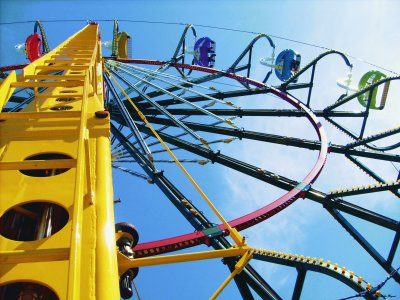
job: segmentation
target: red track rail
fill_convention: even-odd
[[[246,229],[271,217],[282,210],[287,207],[300,197],[304,197],[305,190],[315,181],[324,166],[328,152],[328,144],[325,132],[321,124],[311,110],[299,101],[279,90],[269,87],[274,94],[298,109],[306,112],[308,119],[313,126],[321,143],[321,148],[316,162],[311,170],[297,187],[293,188],[281,197],[259,209],[236,219],[229,221],[229,225],[239,230]],[[190,247],[201,244],[209,244],[210,240],[201,230],[196,232],[155,241],[138,244],[134,249],[135,257],[145,257],[174,251]],[[170,63],[172,67],[195,70],[212,74],[221,73],[225,76],[254,86],[260,88],[266,87],[266,85],[257,81],[231,73],[199,66],[175,63]],[[119,59],[120,62],[151,65],[163,65],[168,63],[163,61],[129,59]],[[217,225],[226,237],[229,233],[225,229],[224,224]]]
[[[328,152],[328,145],[326,135],[321,124],[311,110],[299,101],[280,91],[269,87],[275,95],[300,110],[304,110],[307,114],[308,119],[315,129],[321,143],[321,147],[318,158],[312,169],[301,182],[298,187],[293,188],[281,197],[257,210],[238,218],[228,222],[230,225],[238,230],[246,229],[271,217],[291,204],[300,197],[304,197],[304,189],[315,181],[324,166]],[[155,241],[138,244],[135,248],[135,257],[143,257],[170,252],[190,247],[201,244],[209,244],[210,240],[201,230],[196,232]],[[261,88],[267,87],[263,83],[241,76],[223,71],[199,66],[175,63],[170,63],[171,67],[184,68],[213,74],[221,72],[224,76]],[[151,60],[127,59],[119,59],[118,61],[129,63],[152,65],[163,65],[168,62]],[[13,66],[0,67],[0,71],[7,71],[21,69],[27,65],[11,65]],[[226,237],[229,233],[225,229],[224,224],[217,225]]]
[[[17,65],[12,65],[8,66],[0,67],[0,72],[10,71],[15,70],[22,69],[28,65],[29,64],[21,64]]]

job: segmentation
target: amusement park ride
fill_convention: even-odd
[[[315,272],[335,279],[354,290],[358,296],[370,299],[386,296],[380,291],[384,284],[370,283],[356,273],[327,260],[279,251],[253,248],[239,232],[281,213],[298,199],[303,198],[320,204],[388,275],[389,279],[399,284],[400,278],[395,257],[400,238],[400,226],[398,221],[347,200],[361,195],[386,193],[399,198],[400,174],[397,170],[393,178],[383,178],[375,163],[372,168],[368,162],[375,161],[396,165],[400,162],[398,137],[400,126],[366,136],[367,122],[372,111],[384,110],[390,86],[399,76],[389,77],[379,71],[368,71],[354,87],[351,72],[337,84],[344,89],[343,95],[322,110],[314,109],[311,104],[316,65],[326,57],[336,56],[339,62],[353,69],[347,56],[339,51],[329,50],[302,66],[301,55],[292,49],[285,49],[275,56],[275,44],[269,35],[258,34],[231,65],[221,70],[213,68],[217,59],[216,42],[209,37],[198,38],[194,26],[187,24],[170,61],[132,59],[132,40],[129,34],[121,31],[115,20],[112,43],[101,43],[98,23],[91,21],[81,30],[53,49],[49,48],[42,25],[38,20],[25,44],[15,47],[25,53],[31,64],[0,67],[0,299],[113,299],[138,297],[134,279],[140,276],[139,269],[149,266],[221,258],[228,268],[229,275],[210,297],[214,300],[233,279],[242,299],[282,299],[278,292],[253,268],[250,261],[257,260],[289,267],[298,271],[291,298],[300,299],[307,273]],[[189,233],[139,244],[139,233],[131,223],[114,223],[114,202],[112,184],[112,168],[143,179],[159,188],[195,230]],[[228,222],[183,165],[187,163],[217,164],[282,190],[281,195],[252,211]],[[233,157],[217,148],[232,143],[240,143],[245,140],[293,147],[316,153],[315,161],[303,178],[292,179]],[[343,188],[327,192],[317,189],[314,184],[331,154],[343,156],[367,174],[374,182],[366,186]],[[235,118],[251,119],[252,117],[298,119],[304,120],[313,131],[314,140],[267,133],[237,126]],[[351,222],[356,218],[393,233],[388,253],[379,252]],[[198,207],[204,205],[185,195],[180,183],[173,182],[174,175],[160,169],[160,163],[171,163],[178,167],[186,179],[216,217],[209,218]],[[253,47],[264,40],[271,55],[259,61],[267,71],[261,82],[251,79]],[[273,95],[290,108],[241,108],[234,100]],[[337,128],[350,141],[342,144],[331,143],[320,120]],[[340,120],[345,118],[360,119],[361,128],[349,130]],[[351,111],[345,106],[358,101],[363,110]],[[189,249],[199,245],[206,245],[214,249],[200,252]],[[177,158],[182,151],[197,157],[193,160]],[[102,56],[102,45],[111,47],[111,57]],[[305,99],[297,99],[293,94],[297,90],[305,91]],[[187,45],[187,38],[190,34],[196,39],[192,48]],[[267,83],[275,75],[280,84],[273,86]],[[170,254],[185,249],[184,253]]]

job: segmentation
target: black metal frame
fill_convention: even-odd
[[[394,256],[400,240],[400,222],[347,202],[340,198],[351,195],[389,190],[398,197],[399,183],[391,185],[385,185],[360,190],[326,194],[312,188],[305,192],[305,197],[321,204],[334,218],[366,251],[379,265],[389,273],[395,271],[392,265]],[[207,159],[214,163],[218,163],[283,189],[288,190],[298,185],[298,182],[266,171],[260,173],[258,168],[234,159],[219,152],[212,151],[160,131],[159,134],[165,142]],[[267,142],[315,150],[320,148],[320,143],[315,141],[249,131],[243,129],[239,130],[215,125],[209,125],[183,121],[184,125],[195,131],[202,131],[244,139],[252,139]],[[344,212],[395,232],[389,255],[386,259],[345,219],[341,212]],[[375,150],[355,149],[357,145],[364,145],[378,138],[374,137],[356,141],[354,145],[329,145],[329,152],[344,155],[363,169],[368,168],[358,161],[355,156],[394,162],[400,162],[400,156]],[[319,56],[280,86],[278,88],[286,92],[298,89],[308,88],[307,106],[310,106],[314,75],[317,62],[324,57],[330,54],[339,54],[344,60],[347,65],[351,67],[350,63],[343,53],[336,51],[327,51]],[[208,109],[215,115],[240,117],[250,116],[298,117],[306,115],[303,111],[292,110],[244,109]],[[351,136],[355,139],[362,137],[368,115],[368,106],[366,111],[333,111],[332,109],[355,98],[357,94],[340,98],[340,103],[331,106],[324,110],[315,112],[316,116],[321,116],[333,124],[332,117],[354,117],[363,118],[363,129],[359,137]],[[161,117],[162,113],[154,109],[139,96],[132,99],[150,122],[168,127],[177,126],[171,120]],[[215,92],[208,95],[218,99],[223,99],[258,94],[267,94],[271,92],[271,88],[256,89],[245,86],[245,89],[227,92]],[[193,109],[169,108],[178,102],[174,99],[153,100],[158,104],[168,108],[168,112],[174,115],[200,115],[200,111]],[[235,280],[241,294],[246,299],[252,299],[247,283],[254,289],[255,282],[249,284],[247,275],[237,276]],[[298,268],[298,276],[293,293],[293,299],[299,299],[307,270]],[[246,70],[250,73],[250,64],[243,67],[235,68],[247,53],[251,61],[251,43],[229,70],[235,72]],[[217,73],[190,80],[183,86],[188,87],[223,76],[223,73]],[[311,78],[309,83],[292,84],[302,73],[311,68]],[[266,282],[262,290],[256,291],[259,295],[269,299],[279,299],[277,294],[273,293],[275,298],[271,298],[271,290]],[[124,120],[114,107],[110,107],[112,118],[123,126]],[[191,212],[184,209],[182,202],[178,208],[194,227],[199,226],[190,221]],[[189,96],[184,98],[192,103],[207,100],[200,96]],[[137,128],[141,133],[151,136],[150,130],[145,126],[138,123]],[[380,182],[385,181],[369,168],[367,174]],[[394,80],[398,78],[389,78],[363,90],[367,92],[389,80]],[[156,98],[162,94],[159,90],[146,93],[146,97]],[[389,133],[383,133],[378,137],[382,138],[398,133],[400,129],[396,129]],[[135,113],[128,106],[129,116],[134,120],[139,120]],[[395,272],[394,279],[400,283],[400,274]],[[225,260],[231,270],[234,262]],[[168,91],[178,91],[177,87],[170,87]],[[213,243],[222,236],[212,237]],[[343,131],[347,130],[336,124]]]
[[[400,241],[400,222],[353,204],[342,199],[343,197],[388,190],[400,199],[399,183],[386,184],[384,179],[356,157],[361,157],[399,163],[400,155],[391,154],[386,152],[400,147],[400,142],[384,147],[376,147],[372,142],[400,133],[400,127],[369,137],[364,137],[373,90],[384,83],[400,79],[400,75],[383,79],[351,95],[341,95],[336,102],[322,110],[314,112],[316,116],[321,116],[355,141],[346,145],[329,145],[329,152],[343,155],[375,180],[384,184],[360,189],[342,190],[335,193],[326,194],[311,187],[303,193],[305,197],[322,205],[332,216],[365,250],[388,273],[394,272],[393,278],[400,284],[400,274],[393,268],[393,260]],[[206,230],[214,226],[167,178],[162,171],[157,170],[151,159],[143,154],[147,152],[141,140],[141,133],[151,136],[149,129],[138,122],[138,117],[126,100],[119,96],[110,79],[104,76],[109,92],[113,97],[107,97],[107,104],[113,120],[119,124],[118,129],[112,122],[111,129],[113,134],[112,143],[118,142],[130,156],[140,164],[152,183],[158,186],[172,203],[196,230]],[[211,150],[159,131],[159,135],[168,143],[201,157],[208,159],[214,163],[218,163],[288,191],[300,183],[268,171],[259,172],[259,168]],[[249,139],[313,150],[318,150],[322,146],[316,141],[219,126],[182,121],[182,124],[195,131],[201,131],[243,139]],[[306,106],[310,108],[317,63],[327,55],[338,54],[347,66],[353,67],[347,57],[339,51],[330,50],[321,54],[286,81],[275,88],[288,93],[298,89],[308,89]],[[384,258],[342,214],[346,213],[395,232],[388,257]],[[264,299],[282,299],[278,295],[249,264],[240,275],[234,278],[243,299],[253,299],[252,290]],[[226,72],[237,73],[245,71],[248,78],[251,74],[251,65],[253,46],[262,38],[266,38],[274,50],[275,46],[269,36],[262,34],[255,37],[226,71],[207,75],[194,79],[187,80],[184,86],[189,87],[223,77]],[[231,109],[208,109],[212,113],[219,116],[243,117],[256,116],[289,117],[304,117],[306,112],[289,109],[253,109],[233,108]],[[287,265],[297,269],[298,273],[292,299],[299,299],[307,271],[324,272],[311,264],[306,269],[301,265],[274,257],[255,255],[255,259]],[[155,109],[140,96],[133,96],[133,100],[151,123],[172,127],[178,125],[170,120],[161,117],[164,113]],[[243,82],[244,88],[226,92],[218,91],[207,95],[217,99],[228,99],[238,97],[270,93],[272,89],[266,86],[262,88],[253,88]],[[192,25],[187,25],[169,62],[159,69],[167,68],[173,63],[185,63],[185,49],[187,33],[192,29],[192,34],[197,37],[196,31]],[[153,100],[160,106],[168,107],[167,111],[173,115],[201,115],[199,111],[194,109],[172,108],[178,102],[174,99]],[[369,93],[367,104],[363,111],[333,110],[365,93]],[[360,132],[356,135],[331,118],[360,118],[362,122]],[[25,98],[13,95],[8,102],[18,104],[11,109],[6,109],[2,112],[18,110],[33,100],[33,96]],[[228,248],[232,246],[227,239],[218,234],[210,238],[211,245],[216,249]],[[124,127],[129,127],[136,140],[132,142],[121,133]],[[308,70],[311,70],[310,80],[305,83],[297,83],[298,78]],[[198,95],[184,98],[191,102],[200,102],[207,99]],[[223,260],[232,272],[237,258]],[[154,99],[163,94],[160,90],[146,93],[147,97]],[[175,68],[184,79],[191,71],[185,74],[185,69]],[[170,93],[179,90],[176,86],[167,89]],[[266,74],[263,83],[267,81],[273,70]],[[136,148],[137,143],[142,144],[141,151]],[[114,23],[114,30],[118,31],[118,24]],[[238,66],[247,57],[247,62]],[[127,92],[131,93],[134,89],[128,88]],[[369,149],[358,149],[359,145]],[[338,279],[342,281],[343,277],[338,275]]]

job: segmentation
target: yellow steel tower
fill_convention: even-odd
[[[297,280],[304,281],[305,272],[309,270],[321,272],[341,280],[357,291],[371,291],[371,284],[362,287],[362,278],[350,271],[319,259],[283,253],[251,248],[235,227],[226,221],[200,187],[125,91],[114,76],[113,69],[119,64],[107,62],[103,67],[99,29],[97,23],[91,23],[56,48],[23,69],[19,76],[13,71],[0,84],[0,113],[18,87],[33,89],[33,101],[21,112],[6,112],[0,114],[0,299],[15,300],[98,299],[102,300],[119,299],[120,295],[128,299],[132,291],[130,284],[140,267],[154,265],[227,257],[237,258],[234,268],[210,299],[215,299],[233,278],[244,269],[254,255],[268,256],[294,264],[288,264],[304,271]],[[138,238],[136,229],[126,223],[114,224],[110,144],[110,115],[104,110],[103,85],[103,70],[121,91],[129,104],[168,153],[200,195],[222,223],[218,226],[195,232],[196,238],[175,241],[170,246],[193,242],[198,237],[208,238],[206,231],[217,229],[219,235],[228,234],[235,244],[224,249],[210,251],[148,257],[136,257],[132,247]],[[328,149],[325,132],[313,113],[298,101],[275,89],[276,95],[307,113],[320,138],[321,148],[317,163],[304,181],[297,185],[284,196],[259,210],[264,212],[251,220],[263,219],[292,203],[304,190],[301,186],[307,186],[317,177],[325,162]],[[114,24],[113,56],[127,56],[127,38],[119,38],[118,47],[124,51],[116,51],[118,38],[118,28],[116,20]],[[265,85],[234,74],[226,73],[226,77],[237,78],[261,88]],[[148,252],[157,254],[162,247],[158,246]]]
[[[8,295],[17,299],[39,299],[42,294],[47,299],[119,299],[118,273],[115,242],[109,132],[109,114],[104,111],[101,51],[98,24],[89,24],[52,51],[23,69],[22,74],[17,76],[14,70],[0,85],[0,112],[16,88],[33,88],[35,97],[33,102],[20,113],[0,113],[0,285],[6,288]]]

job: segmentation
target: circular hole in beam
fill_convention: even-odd
[[[57,98],[56,101],[59,102],[70,102],[76,100],[76,98],[70,97],[59,97],[61,98]]]
[[[59,92],[61,93],[77,93],[77,90],[63,90],[61,91]]]
[[[67,106],[68,105],[64,106],[55,106],[50,108],[51,110],[56,111],[63,111],[70,110],[74,107],[70,106]]]
[[[59,205],[53,203],[41,201],[36,201],[14,206],[5,212],[0,218],[0,234],[7,239],[18,241],[32,241],[39,240],[50,237],[62,229],[67,224],[69,216],[67,211]]]
[[[5,284],[0,286],[0,295],[1,299],[14,300],[21,299],[25,300],[26,299],[33,300],[37,299],[50,300],[58,300],[59,298],[54,291],[47,287],[41,284],[32,282],[20,281],[22,282],[16,282]]]
[[[36,169],[20,170],[21,173],[28,176],[37,177],[46,177],[58,175],[63,173],[69,170],[69,168],[60,168],[58,169]],[[68,159],[72,159],[72,157],[71,156],[59,153],[40,153],[42,154],[38,154],[27,157],[25,160],[49,160]]]

